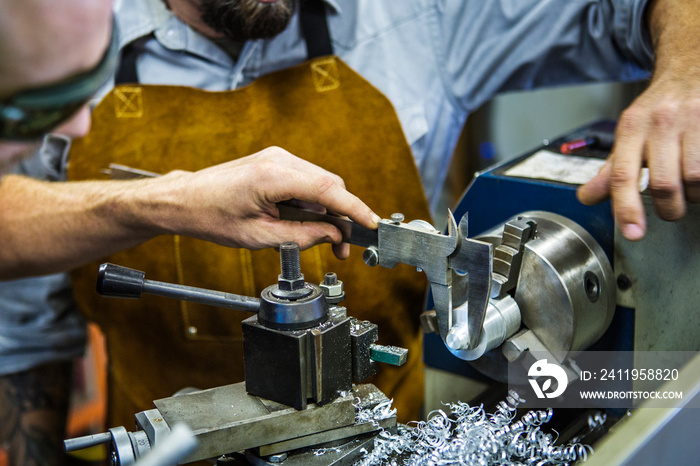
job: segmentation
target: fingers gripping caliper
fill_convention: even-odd
[[[434,318],[438,332],[446,344],[453,349],[468,350],[475,348],[479,343],[490,295],[493,269],[493,244],[469,238],[467,234],[468,222],[466,215],[457,223],[449,211],[447,233],[443,234],[427,222],[420,220],[405,223],[403,214],[393,214],[390,219],[381,219],[377,230],[370,230],[342,217],[311,211],[283,203],[278,205],[280,218],[284,220],[301,221],[319,221],[334,224],[342,233],[345,242],[367,248],[362,256],[367,265],[393,268],[400,263],[416,267],[424,272],[429,282],[435,308]],[[458,278],[467,282],[467,303],[468,307],[466,320],[454,312],[453,297],[453,282]],[[433,316],[428,316],[428,320],[432,322]]]

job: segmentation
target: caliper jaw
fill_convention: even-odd
[[[493,246],[489,243],[470,239],[467,235],[468,220],[465,214],[458,227],[452,212],[448,212],[448,234],[443,234],[423,222],[412,222],[407,224],[394,220],[381,220],[378,229],[378,247],[370,253],[377,256],[377,264],[387,268],[392,268],[401,263],[414,266],[425,272],[429,282],[435,306],[435,313],[439,333],[444,341],[454,325],[452,283],[454,274],[467,275],[469,308],[468,313],[468,347],[477,346],[489,299],[492,272]]]
[[[468,340],[467,348],[472,349],[478,345],[490,296],[493,272],[493,245],[486,242],[472,239],[468,237],[468,214],[464,214],[459,225],[459,241],[458,248],[450,258],[450,273],[467,274],[467,304],[468,308],[467,327]],[[450,213],[451,222],[455,222],[451,212]],[[445,340],[447,334],[441,334]]]

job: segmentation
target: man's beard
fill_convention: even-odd
[[[202,20],[216,31],[233,40],[240,41],[251,39],[261,39],[274,37],[286,28],[296,8],[297,0],[282,0],[272,3],[262,3],[256,0],[202,0],[200,8],[202,15]]]

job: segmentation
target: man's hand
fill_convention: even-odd
[[[277,246],[285,241],[296,241],[302,249],[324,242],[333,243],[335,255],[343,259],[349,254],[349,244],[343,244],[340,231],[329,223],[283,221],[278,218],[277,202],[295,199],[309,208],[344,215],[368,228],[377,228],[378,217],[359,199],[347,191],[341,178],[279,148],[273,147],[247,157],[194,172],[175,171],[159,177],[134,180],[51,183],[13,175],[3,177],[0,189],[0,280],[64,271],[137,245],[161,234],[183,235],[214,242],[225,246],[258,249]]]
[[[349,245],[342,242],[341,232],[331,224],[320,222],[297,222],[280,220],[276,204],[281,201],[296,199],[312,209],[323,212],[327,211],[346,216],[368,228],[377,228],[378,216],[358,198],[346,190],[341,178],[278,147],[271,147],[253,155],[195,172],[176,171],[150,181],[159,186],[158,190],[174,200],[163,211],[162,225],[170,233],[191,236],[228,246],[255,249],[274,247],[285,241],[296,241],[303,250],[323,242],[333,243],[336,256],[344,259],[349,253]]]
[[[640,172],[644,161],[649,169],[649,188],[658,214],[663,220],[674,221],[684,217],[686,210],[686,202],[700,203],[700,83],[698,79],[700,51],[700,3],[690,0],[658,0],[649,5],[650,28],[656,51],[656,68],[649,88],[622,114],[617,127],[615,145],[607,162],[598,175],[578,190],[580,202],[590,205],[612,197],[614,216],[622,233],[627,239],[635,241],[643,238],[646,232],[645,215],[639,191]]]

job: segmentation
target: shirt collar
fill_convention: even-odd
[[[118,16],[120,32],[120,47],[148,34],[154,33],[159,41],[168,48],[175,49],[185,49],[188,40],[195,32],[168,10],[163,0],[148,0],[132,1],[120,0],[117,5],[124,3],[129,4],[122,7],[115,6],[121,10]],[[341,14],[342,10],[338,0],[323,0],[335,14]]]
[[[138,39],[152,34],[163,47],[172,50],[183,50],[204,56],[222,63],[230,63],[230,59],[225,52],[214,43],[195,31],[179,19],[170,11],[162,0],[122,0],[117,8],[119,12],[117,16],[120,29],[120,48]]]
[[[332,8],[333,12],[337,14],[341,14],[342,10],[337,0],[324,0],[325,3]]]
[[[117,16],[120,30],[119,39],[120,48],[138,39],[152,34],[161,45],[170,50],[185,50],[191,53],[202,56],[222,64],[227,65],[231,63],[231,59],[225,51],[213,42],[192,29],[178,18],[170,11],[162,0],[120,0],[115,7],[120,12]],[[336,0],[323,0],[329,8],[329,13],[335,15],[341,12],[340,2]]]

